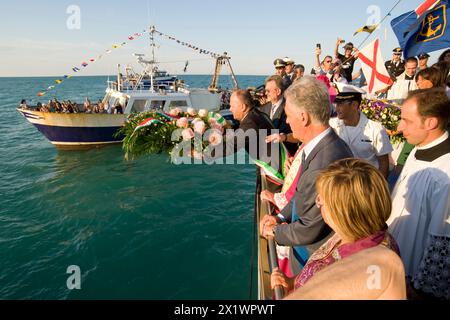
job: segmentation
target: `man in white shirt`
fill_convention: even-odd
[[[381,173],[387,178],[389,170],[389,155],[393,150],[390,140],[384,127],[379,123],[368,119],[364,114],[359,111],[362,98],[363,90],[354,86],[342,84],[338,84],[339,93],[336,98],[336,108],[337,118],[330,119],[330,126],[335,130],[339,137],[347,143],[356,158],[362,159],[367,161],[380,170]]]
[[[415,57],[411,57],[406,60],[405,65],[405,72],[397,77],[396,81],[389,90],[387,98],[390,100],[403,100],[407,97],[409,92],[413,91],[418,89],[415,79],[415,77],[418,65],[418,61]]]
[[[440,298],[450,299],[450,217],[450,142],[449,135],[446,129],[449,121],[450,111],[450,103],[444,90],[439,88],[419,90],[410,94],[403,104],[401,114],[402,119],[398,128],[410,144],[415,145],[408,158],[392,194],[393,202],[392,214],[388,221],[389,230],[398,243],[401,255],[409,282],[419,294],[430,294]]]

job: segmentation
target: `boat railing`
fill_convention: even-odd
[[[177,80],[174,81],[170,80],[171,81],[155,81],[152,88],[151,83],[141,83],[137,85],[130,83],[125,82],[118,85],[117,81],[107,81],[107,89],[127,93],[150,93],[148,92],[164,94],[167,93],[186,92],[189,86],[188,86],[183,83],[181,83]]]
[[[277,286],[272,292],[270,281],[270,277],[273,269],[278,268],[278,261],[276,249],[276,245],[274,239],[270,237],[266,239],[262,237],[259,228],[261,222],[265,215],[271,215],[272,210],[271,205],[268,201],[261,201],[258,193],[256,204],[258,239],[258,282],[259,300],[272,300],[270,299],[281,300],[283,297],[283,290],[281,286]],[[262,174],[261,179],[261,190],[267,190],[268,184],[266,177]]]

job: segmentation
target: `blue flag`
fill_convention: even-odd
[[[392,20],[391,25],[395,34],[404,53],[405,58],[416,56],[422,53],[427,53],[450,47],[450,28],[449,24],[450,12],[450,0],[441,0],[438,4],[419,17],[416,11],[410,11]]]

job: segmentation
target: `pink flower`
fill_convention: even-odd
[[[184,118],[181,118],[176,121],[176,125],[181,128],[188,128],[189,124],[189,122],[187,118],[183,117]]]
[[[198,122],[203,121],[199,118],[194,118],[196,119],[192,120],[191,124],[194,125]]]
[[[200,109],[198,113],[199,116],[203,118],[203,117],[207,117],[208,115],[208,111],[205,109]]]
[[[222,143],[223,137],[220,131],[216,130],[211,130],[208,138],[208,142],[213,146],[216,146]]]
[[[187,113],[192,116],[196,116],[197,114],[196,110],[192,108],[187,108]]]
[[[196,121],[194,124],[194,130],[195,132],[200,134],[203,135],[206,130],[206,125],[203,121],[199,120],[201,121]]]
[[[188,141],[192,139],[195,135],[192,129],[188,128],[189,129],[184,129],[182,133],[182,136],[184,141]]]
[[[225,132],[224,131],[224,130],[223,126],[219,124],[216,122],[217,123],[212,123],[211,128],[212,126],[212,129],[219,131],[221,133]]]

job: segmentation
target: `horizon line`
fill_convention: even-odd
[[[35,76],[22,76],[18,75],[20,76],[0,76],[0,79],[5,78],[62,78],[62,76],[41,75]],[[78,76],[72,76],[71,78],[92,77],[117,77],[117,75],[82,75]],[[180,77],[184,75],[193,76],[210,76],[212,77],[214,75],[208,74],[181,74],[183,75],[178,74],[174,74],[174,76]],[[262,74],[236,74],[236,76],[256,76],[267,77],[270,75]],[[222,76],[231,76],[229,75],[219,75]]]

